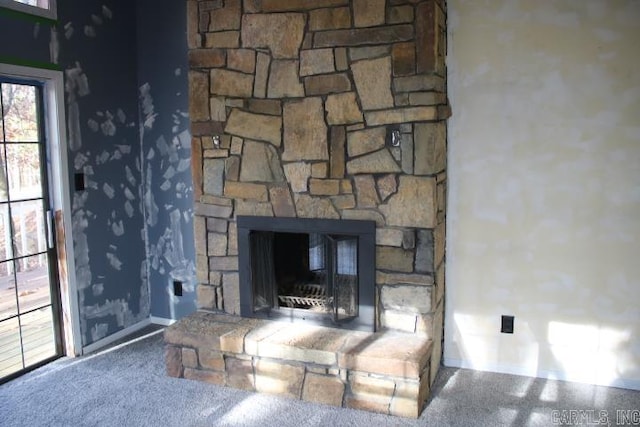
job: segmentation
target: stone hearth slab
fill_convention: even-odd
[[[206,348],[216,350],[220,350],[220,336],[221,336],[236,329],[238,325],[243,319],[238,317],[201,312],[196,313],[183,319],[165,330],[164,337],[166,342],[177,346],[197,348]]]
[[[254,352],[247,351],[250,355],[257,356],[291,360],[322,365],[333,366],[337,365],[337,357],[341,352],[349,336],[353,334],[361,339],[365,339],[368,333],[349,331],[313,326],[304,326],[281,323],[285,326],[280,328],[274,333],[259,340],[253,341],[253,336],[247,337],[248,341],[255,342]]]
[[[396,332],[384,332],[386,333],[370,334],[364,339],[357,337],[350,336],[347,344],[339,354],[339,366],[345,369],[368,372],[376,374],[402,377],[407,378],[418,378],[421,374],[423,367],[427,364],[430,353],[432,341],[414,334],[404,334]]]
[[[199,380],[247,390],[274,393],[300,399],[408,417],[418,417],[429,395],[431,340],[421,335],[387,331],[375,333],[246,318],[200,311],[182,319],[165,330],[167,373],[172,376]],[[332,398],[321,397],[323,386]]]

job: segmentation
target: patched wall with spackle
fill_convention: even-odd
[[[110,1],[86,1],[58,0],[58,25],[35,22],[32,18],[10,13],[0,13],[0,27],[4,40],[10,39],[16,42],[0,44],[0,61],[50,67],[58,66],[65,74],[65,95],[70,174],[84,173],[86,187],[85,191],[73,191],[73,176],[69,177],[72,193],[72,225],[67,225],[73,236],[82,342],[85,346],[149,318],[150,314],[158,317],[177,318],[195,309],[195,293],[193,289],[194,263],[190,161],[190,139],[187,106],[185,4],[178,2],[158,12],[151,2],[142,0],[132,4]],[[180,301],[171,298],[168,291],[174,279],[185,282],[185,292]],[[163,20],[177,21],[170,31],[156,27]],[[162,34],[163,43],[158,43],[157,34]],[[150,299],[150,282],[154,298]]]
[[[86,190],[72,192],[72,224],[81,331],[84,345],[91,343],[149,317],[149,299],[146,279],[143,225],[146,206],[141,202],[143,198],[138,127],[138,111],[136,70],[135,15],[121,4],[95,1],[78,2],[62,1],[58,6],[60,47],[59,62],[65,73],[69,162],[71,173],[84,173]]]
[[[138,77],[143,118],[141,137],[145,180],[145,202],[149,207],[146,218],[148,265],[152,316],[167,319],[177,319],[196,310],[195,275],[195,258],[193,216],[193,187],[191,175],[191,137],[189,129],[188,102],[188,77],[186,25],[186,2],[169,2],[161,7],[157,7],[155,0],[137,0]],[[174,295],[173,281],[182,282],[183,296]]]
[[[640,57],[637,46],[640,39],[640,3],[636,1],[581,1],[545,2],[526,0],[503,1],[449,1],[449,93],[454,114],[449,123],[449,209],[447,259],[447,303],[445,361],[447,365],[640,388],[640,239]],[[515,334],[500,334],[500,315],[515,315]]]

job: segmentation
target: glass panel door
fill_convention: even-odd
[[[62,350],[59,327],[59,301],[55,270],[56,263],[52,232],[48,227],[49,207],[44,141],[42,89],[38,84],[5,80],[0,77],[0,104],[2,115],[0,122],[0,382],[59,356]]]
[[[358,241],[357,237],[343,236],[330,236],[332,260],[332,283],[334,306],[334,321],[338,322],[351,319],[358,316]]]
[[[251,236],[251,251],[252,273],[253,297],[253,306],[255,312],[264,311],[268,312],[274,306],[274,295],[276,291],[275,276],[275,271],[273,255],[273,233],[267,232],[254,232]]]

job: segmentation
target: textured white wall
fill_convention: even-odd
[[[453,116],[449,123],[449,176],[445,361],[447,365],[636,388],[640,388],[640,0],[503,0],[449,0],[449,87]],[[515,315],[515,334],[499,334],[501,314]]]

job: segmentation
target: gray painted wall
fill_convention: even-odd
[[[72,225],[83,345],[88,345],[151,316],[178,318],[195,310],[193,229],[191,220],[192,190],[190,167],[190,137],[188,133],[185,16],[185,2],[169,2],[160,9],[150,1],[141,0],[137,2],[82,0],[58,0],[58,24],[54,26],[7,12],[0,12],[0,39],[15,42],[0,44],[0,61],[58,64],[65,73],[67,127],[70,173],[85,173],[85,191],[73,191]],[[184,297],[172,297],[173,280],[184,281]]]
[[[60,64],[65,71],[65,78],[70,164],[71,171],[85,173],[87,187],[85,191],[73,192],[73,208],[72,213],[76,274],[83,341],[85,345],[147,318],[149,314],[148,284],[146,283],[145,248],[143,229],[145,206],[142,202],[138,121],[135,27],[135,15],[125,8],[123,2],[104,3],[91,1],[62,1],[58,4],[60,41]]]
[[[6,9],[0,8],[0,45],[0,60],[8,63],[7,59],[18,59],[25,61],[50,62],[49,51],[49,47],[51,36],[51,31],[55,27],[47,23],[36,23],[33,18]]]
[[[154,119],[143,126],[142,151],[145,161],[145,189],[153,198],[154,212],[150,212],[146,219],[147,225],[149,273],[152,316],[177,319],[196,310],[195,253],[193,231],[193,189],[191,173],[191,137],[189,131],[188,108],[188,78],[186,27],[186,1],[163,2],[163,7],[158,7],[156,0],[137,0],[138,86],[152,98]],[[183,296],[177,298],[173,293],[173,280],[183,282]]]

